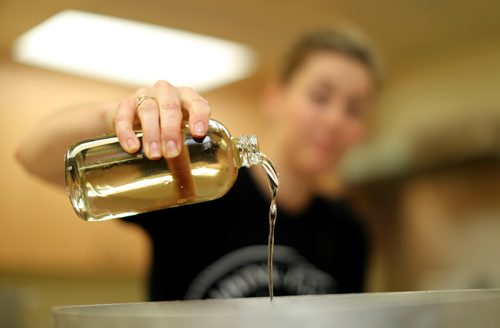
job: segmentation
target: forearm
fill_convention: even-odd
[[[183,144],[181,132],[181,127],[184,113],[188,116],[191,135],[198,137],[205,136],[211,111],[207,101],[193,90],[189,88],[178,88],[165,81],[158,81],[151,87],[138,89],[135,93],[124,98],[120,101],[96,106],[84,106],[69,109],[56,113],[34,128],[30,134],[20,144],[16,151],[16,158],[30,172],[52,183],[64,186],[64,166],[63,157],[69,145],[77,141],[115,131],[118,137],[120,144],[125,151],[132,153],[138,151],[141,145],[134,131],[137,126],[143,131],[142,144],[145,155],[150,159],[173,158],[179,155]],[[137,103],[137,97],[147,99],[140,104]]]
[[[17,160],[31,173],[49,182],[64,186],[64,164],[63,159],[68,146],[79,140],[88,138],[112,132],[112,121],[117,103],[109,103],[93,106],[83,106],[76,108],[67,109],[53,114],[35,127],[31,131],[19,145],[15,154]]]

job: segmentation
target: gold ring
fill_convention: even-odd
[[[139,108],[142,103],[146,100],[150,99],[157,103],[157,101],[155,97],[147,95],[136,96],[136,108]]]

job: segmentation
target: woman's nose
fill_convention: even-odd
[[[324,117],[321,118],[326,128],[333,130],[337,130],[343,126],[345,119],[345,108],[344,104],[340,101],[335,101],[329,106],[327,110],[324,111]]]

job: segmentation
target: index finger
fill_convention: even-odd
[[[135,118],[136,112],[136,100],[134,96],[129,96],[122,101],[118,107],[113,123],[114,123],[114,128],[119,141],[122,148],[129,153],[133,153],[139,151],[140,143],[133,129],[133,123]]]

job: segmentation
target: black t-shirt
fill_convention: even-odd
[[[267,296],[267,242],[269,227],[268,221],[269,201],[262,193],[247,170],[242,168],[234,186],[227,194],[217,200],[141,214],[125,219],[141,226],[150,236],[153,252],[149,280],[149,297],[152,301],[207,298]],[[368,244],[363,224],[342,201],[334,202],[317,197],[301,215],[290,215],[278,207],[278,216],[276,225],[274,262],[274,295],[291,295],[362,292],[366,266]]]

